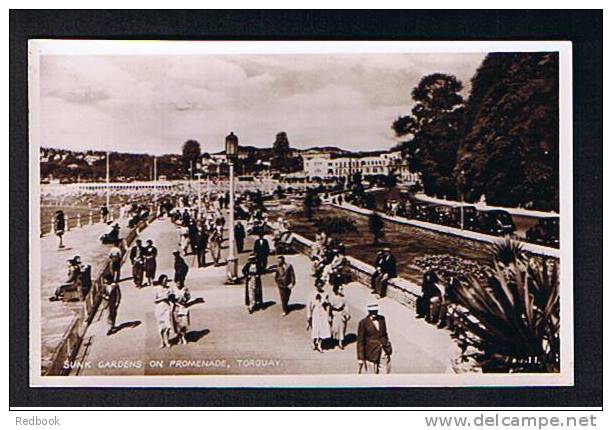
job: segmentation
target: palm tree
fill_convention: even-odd
[[[508,238],[505,242],[490,247],[489,251],[492,257],[492,273],[488,281],[484,283],[472,278],[458,287],[457,292],[458,303],[467,309],[468,313],[459,315],[461,324],[466,332],[461,336],[464,352],[469,345],[478,352],[470,355],[480,364],[483,372],[559,372],[560,362],[558,266],[556,260],[545,260],[542,266],[526,262],[522,247]]]

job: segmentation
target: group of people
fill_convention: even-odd
[[[390,279],[397,277],[397,264],[395,258],[391,252],[390,248],[386,247],[377,252],[377,256],[374,265],[374,271],[371,277],[371,285],[372,293],[377,295],[381,298],[386,296],[388,283]]]
[[[74,257],[67,260],[67,274],[66,278],[55,290],[53,294],[49,299],[51,301],[58,301],[62,300],[68,291],[74,291],[78,296],[83,297],[87,295],[91,286],[91,267],[82,262],[80,256],[76,255]]]
[[[145,286],[152,286],[156,275],[158,250],[151,239],[147,240],[144,246],[141,239],[136,239],[129,252],[129,257],[132,267],[132,277],[134,284],[137,288],[141,288]]]

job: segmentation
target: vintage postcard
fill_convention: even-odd
[[[269,387],[544,386],[573,385],[572,180],[571,43],[563,42],[270,42],[31,40],[29,46],[30,178],[30,386],[134,387],[138,386]]]

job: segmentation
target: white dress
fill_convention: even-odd
[[[311,333],[312,339],[326,339],[331,337],[329,304],[328,293],[316,291],[309,297],[308,308],[308,318],[311,319]]]
[[[172,306],[168,299],[171,290],[160,285],[155,288],[154,296],[155,308],[155,315],[159,330],[171,329],[173,324],[172,323],[172,317],[171,310]]]

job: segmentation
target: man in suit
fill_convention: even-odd
[[[359,322],[357,340],[357,356],[359,367],[359,373],[365,372],[372,373],[390,373],[390,365],[392,350],[391,342],[389,340],[384,316],[378,314],[378,304],[372,304],[367,307],[368,311],[368,315]]]
[[[245,229],[241,221],[237,221],[237,222],[234,227],[234,234],[236,242],[237,248],[238,253],[242,253],[244,249],[244,245],[245,235],[246,237]]]
[[[209,235],[204,225],[200,225],[198,228],[196,252],[197,256],[198,267],[201,268],[206,266],[206,254],[208,246]]]
[[[281,316],[286,316],[289,312],[289,301],[292,289],[295,285],[296,282],[295,273],[292,265],[286,262],[284,256],[278,256],[278,262],[275,273],[275,279],[279,292],[279,294],[283,311]]]
[[[268,262],[268,257],[270,252],[269,241],[264,237],[263,232],[259,234],[259,238],[255,240],[253,250],[254,255],[255,253],[257,263],[259,270],[262,275],[267,270]]]
[[[382,252],[377,259],[376,264],[376,270],[372,278],[372,285],[374,292],[381,297],[385,297],[387,288],[388,280],[397,276],[396,260],[389,248],[384,248]]]
[[[129,258],[132,265],[132,269],[133,279],[134,283],[137,288],[141,288],[143,281],[144,265],[143,250],[142,241],[138,238],[130,250]]]
[[[176,249],[173,253],[174,257],[174,281],[179,288],[183,288],[185,281],[189,268],[185,261],[180,254],[180,250]]]

